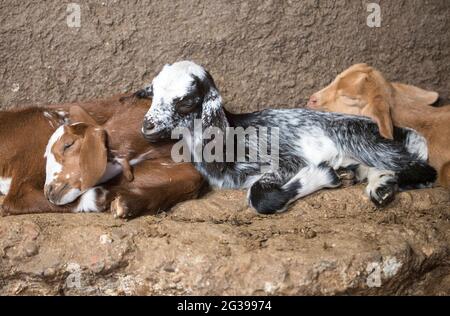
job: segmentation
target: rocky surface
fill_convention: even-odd
[[[31,1],[1,0],[0,5],[0,109],[24,103],[43,104],[103,97],[139,88],[148,83],[164,64],[181,59],[191,59],[206,66],[215,79],[229,108],[236,111],[252,110],[269,106],[292,107],[304,104],[309,95],[327,84],[341,71],[356,62],[368,62],[383,71],[389,79],[401,81],[436,90],[445,95],[450,91],[450,38],[450,0],[402,0],[381,2],[381,27],[371,28],[367,26],[367,3],[381,1],[375,0],[312,0],[292,1],[260,0],[244,1],[200,0],[156,1],[118,0],[65,0]],[[68,3],[79,3],[81,11],[80,28],[71,28],[66,24]]]
[[[246,205],[244,191],[224,191],[212,192],[198,200],[181,203],[169,212],[144,216],[128,221],[114,220],[110,214],[44,214],[0,218],[0,294],[47,294],[74,295],[97,294],[103,295],[198,294],[262,295],[297,294],[450,294],[450,193],[439,188],[400,193],[392,205],[382,210],[376,209],[363,195],[361,186],[343,189],[322,191],[299,201],[286,213],[270,216],[255,215]]]

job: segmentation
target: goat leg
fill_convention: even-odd
[[[115,198],[111,203],[111,212],[114,218],[119,218],[126,219],[134,217],[147,210],[151,202],[147,196],[138,195],[130,192],[123,191],[117,194]]]
[[[355,172],[352,168],[339,168],[336,172],[338,176],[341,180],[343,188],[344,187],[348,187],[354,185],[357,181],[356,177]]]
[[[119,158],[115,160],[122,166],[123,174],[126,180],[130,182],[133,181],[134,177],[131,166],[128,159],[123,158]]]

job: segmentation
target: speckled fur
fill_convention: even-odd
[[[249,202],[259,213],[271,213],[285,210],[288,203],[322,188],[339,186],[339,180],[334,170],[343,167],[362,165],[382,171],[392,171],[382,175],[391,177],[390,181],[378,181],[381,185],[388,184],[394,186],[397,182],[404,186],[413,187],[434,181],[435,172],[423,159],[427,157],[425,141],[413,131],[406,129],[395,129],[395,140],[387,140],[379,136],[377,125],[367,118],[339,114],[320,112],[304,109],[271,109],[245,114],[231,114],[222,107],[222,100],[212,78],[204,68],[191,62],[183,61],[164,67],[146,91],[153,94],[153,105],[146,115],[143,126],[144,136],[151,141],[155,141],[168,138],[175,127],[186,127],[193,133],[194,119],[202,119],[203,130],[213,125],[223,130],[227,127],[277,127],[279,131],[279,169],[261,174],[261,164],[246,162],[195,162],[197,169],[213,184],[219,187],[238,188],[250,187]],[[190,144],[191,155],[195,152],[195,146],[204,146],[205,142],[194,138]],[[176,108],[183,105],[185,97],[189,105],[189,113],[179,113]],[[199,96],[197,103],[193,104],[190,96]],[[379,205],[384,203],[375,199],[375,203]],[[251,142],[246,141],[246,146],[252,146]],[[414,175],[420,173],[420,179]]]

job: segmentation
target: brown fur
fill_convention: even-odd
[[[0,215],[8,215],[47,212],[71,212],[76,206],[76,202],[63,206],[57,206],[50,203],[46,198],[43,191],[45,179],[45,164],[44,153],[48,140],[58,126],[62,123],[63,119],[57,112],[64,111],[68,113],[70,108],[77,105],[85,109],[101,124],[106,123],[113,115],[118,113],[124,104],[120,100],[123,95],[119,95],[107,99],[72,103],[51,105],[44,108],[30,107],[20,110],[0,111],[0,173],[0,177],[12,178],[11,186],[0,207]],[[185,199],[194,197],[202,181],[199,175],[192,166],[181,168],[181,173],[177,167],[173,166],[166,174],[166,178],[159,176],[160,188],[157,180],[153,176],[156,170],[146,169],[145,166],[157,166],[155,161],[149,161],[135,168],[134,173],[139,172],[138,180],[127,184],[122,183],[123,177],[117,177],[110,185],[116,184],[115,190],[118,195],[128,196],[134,189],[138,192],[144,192],[148,189],[153,192],[157,192],[158,188],[172,194],[173,197],[166,195],[160,199],[153,199],[153,204],[147,203],[149,207],[162,208]],[[173,177],[179,185],[167,189],[167,184]],[[181,192],[175,192],[181,187]],[[149,106],[148,99],[145,106]],[[108,201],[99,201],[105,203]]]
[[[100,125],[81,107],[75,106],[70,109],[72,124],[65,127],[63,136],[55,142],[51,150],[56,159],[62,166],[62,170],[45,193],[53,200],[57,200],[74,188],[83,191],[96,185],[103,176],[108,161],[119,162],[125,169],[119,180],[115,179],[105,185],[109,192],[107,201],[112,201],[112,213],[118,217],[127,217],[136,215],[143,211],[165,209],[187,198],[194,198],[202,185],[202,178],[192,165],[187,163],[174,163],[170,158],[172,143],[160,144],[149,144],[141,135],[141,122],[150,105],[148,100],[133,98],[123,98],[123,106],[114,113],[104,124]],[[128,161],[144,156],[146,160],[131,169]],[[64,146],[70,143],[70,147]]]
[[[423,135],[427,140],[429,151],[429,163],[440,172],[438,182],[443,186],[449,188],[450,180],[450,107],[435,108],[430,106],[440,97],[436,92],[424,90],[420,88],[405,84],[388,82],[379,71],[365,64],[356,64],[339,74],[330,85],[312,95],[308,103],[311,108],[343,113],[367,116],[373,119],[378,125],[380,133],[383,137],[393,139],[392,125],[413,128]]]
[[[20,111],[0,112],[0,162],[0,177],[12,178],[10,189],[3,202],[1,209],[1,214],[17,214],[46,211],[68,211],[69,207],[62,208],[51,205],[45,198],[42,191],[45,179],[45,166],[44,153],[47,141],[50,136],[54,131],[52,124],[55,126],[60,123],[57,116],[54,112],[50,120],[44,116],[46,109],[30,108]]]
[[[76,204],[59,207],[48,202],[43,193],[45,178],[45,161],[44,156],[45,148],[49,138],[64,119],[58,112],[62,111],[68,113],[71,106],[80,104],[94,116],[97,121],[104,122],[112,116],[122,105],[120,99],[124,95],[117,95],[110,98],[99,100],[51,105],[44,107],[36,107],[30,106],[20,109],[14,109],[6,111],[0,111],[0,177],[12,178],[10,189],[0,206],[0,215],[46,212],[67,212],[72,210]]]

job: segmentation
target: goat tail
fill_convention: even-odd
[[[447,162],[441,167],[439,175],[439,181],[440,185],[447,189],[450,189],[450,162]]]

